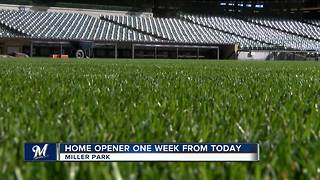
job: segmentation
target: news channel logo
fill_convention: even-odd
[[[57,159],[57,145],[52,143],[27,143],[24,145],[25,161],[56,161]]]

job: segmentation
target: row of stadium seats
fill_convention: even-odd
[[[107,15],[101,17],[109,21],[121,24],[128,27],[132,28],[158,36],[180,43],[188,43],[211,44],[232,44],[239,43],[242,48],[262,48],[270,46],[265,43],[252,40],[244,38],[234,35],[230,34],[204,27],[188,22],[179,19],[173,18],[164,18],[142,17],[129,16],[113,15]]]
[[[12,11],[4,10],[0,12],[0,23],[10,28],[18,31],[34,38],[56,39],[71,40],[94,40],[117,41],[135,41],[156,42],[163,41],[147,34],[150,33],[178,43],[223,44],[240,43],[245,48],[253,47],[256,48],[262,48],[268,46],[267,44],[241,38],[237,36],[227,34],[217,31],[213,31],[207,28],[203,28],[199,26],[176,19],[171,19],[151,18],[158,24],[153,24],[155,28],[149,27],[153,25],[144,18],[140,18],[141,21],[132,21],[132,23],[137,23],[142,27],[136,28],[146,33],[141,33],[130,28],[129,28],[95,18],[87,15],[70,13],[37,12],[30,11]],[[130,18],[127,16],[122,16],[118,19],[128,20],[124,17]],[[132,19],[137,17],[129,17]],[[129,27],[136,27],[133,25]]]
[[[317,26],[320,26],[320,20],[308,20],[307,22]]]
[[[306,38],[284,32],[271,28],[244,21],[239,19],[228,17],[218,17],[220,16],[205,17],[190,15],[182,15],[182,18],[190,21],[196,24],[198,24],[215,29],[226,31],[237,35],[242,36],[253,39],[257,41],[269,43],[274,45],[283,47],[287,49],[312,50],[320,49],[319,42]]]
[[[44,12],[22,11],[16,11],[2,10],[0,13],[0,20],[1,24],[25,34],[30,36],[34,38],[57,39],[72,40],[90,40],[113,41],[138,41],[157,42],[161,40],[148,35],[137,32],[127,28],[86,15],[82,14],[68,13]]]
[[[25,11],[0,10],[0,25],[6,29],[10,29],[14,32],[19,32],[27,37],[43,39],[78,40],[86,40],[105,41],[110,42],[115,41],[156,43],[159,42],[189,44],[239,44],[241,49],[271,49],[280,48],[298,50],[320,50],[320,46],[319,41],[314,40],[304,37],[280,31],[273,28],[246,21],[228,17],[202,17],[189,15],[185,15],[180,18],[159,18],[130,16],[110,15],[102,16],[98,18],[83,14],[73,13],[43,12]],[[1,30],[0,37],[10,37],[16,35],[7,31]]]
[[[22,37],[22,36],[16,33],[10,31],[5,28],[4,28],[0,26],[0,37],[5,38],[11,38]]]
[[[318,40],[320,40],[320,27],[294,20],[273,19],[271,18],[257,18],[253,17],[248,19],[251,22],[263,25],[269,27],[281,30],[287,32],[295,34],[302,36],[306,36],[306,37]]]

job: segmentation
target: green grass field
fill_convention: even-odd
[[[42,59],[28,60],[11,60],[0,60],[0,179],[114,179],[118,178],[129,179],[260,179],[268,178],[291,179],[320,179],[320,62],[258,62],[170,60],[157,61],[151,60],[80,60],[59,61]],[[167,143],[176,142],[245,142],[260,143],[261,147],[260,162],[248,163],[207,163],[142,162],[138,163],[27,163],[23,161],[23,146],[24,142],[105,142],[134,142]]]

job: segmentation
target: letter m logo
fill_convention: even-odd
[[[46,157],[46,155],[48,144],[45,144],[41,150],[41,147],[38,145],[36,145],[32,147],[32,151],[34,152],[34,157],[32,158],[37,159],[41,159]]]
[[[57,159],[57,146],[56,144],[40,143],[34,144],[30,143],[26,143],[24,146],[25,161],[56,161]]]

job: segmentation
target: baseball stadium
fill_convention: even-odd
[[[0,179],[16,180],[31,179],[246,179],[320,179],[320,158],[318,154],[320,146],[320,65],[318,61],[320,56],[320,2],[313,0],[177,0],[131,0],[76,0],[63,1],[57,0],[0,0]],[[25,162],[24,157],[24,144],[36,142],[55,143],[249,143],[259,143],[260,160],[256,162],[75,162]]]

